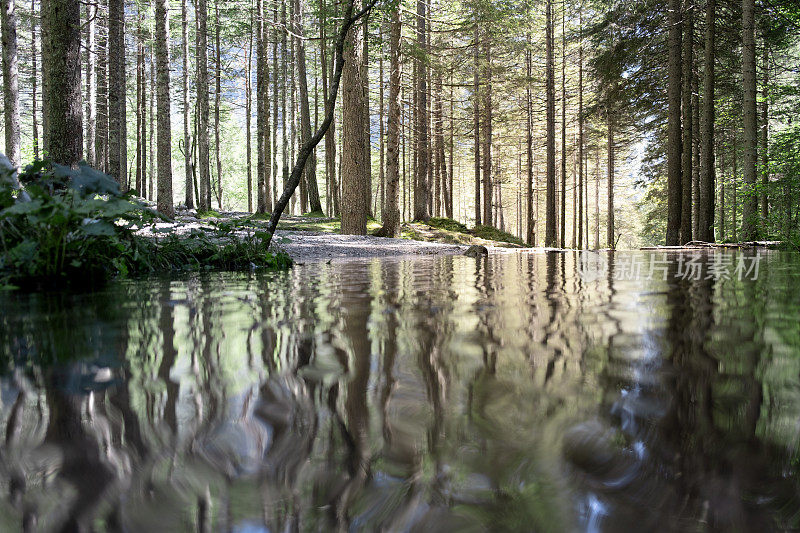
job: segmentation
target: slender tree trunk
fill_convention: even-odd
[[[427,103],[427,69],[424,62],[418,60],[417,65],[416,95],[417,107],[415,111],[416,125],[416,165],[414,195],[414,219],[424,221],[430,218],[428,207],[429,196],[428,169],[429,153]],[[417,0],[416,23],[416,44],[423,53],[427,53],[427,25],[426,0]]]
[[[668,70],[668,141],[667,167],[668,205],[666,237],[666,245],[681,245],[681,237],[680,233],[682,212],[682,194],[681,141],[681,36],[682,29],[681,0],[669,0],[669,14],[668,47],[669,51]]]
[[[199,179],[200,196],[199,209],[204,211],[211,209],[211,196],[209,158],[209,139],[208,135],[209,123],[209,98],[207,44],[207,0],[195,0],[197,29],[196,34],[196,78],[198,115],[196,119],[197,123],[197,132]]]
[[[304,3],[299,0],[294,0],[296,15],[295,34],[299,37],[295,39],[296,45],[300,103],[301,135],[301,143],[305,144],[312,135],[311,126],[306,66],[305,44],[302,38],[304,31],[304,27],[302,19]],[[306,183],[309,199],[309,207],[311,212],[321,212],[322,208],[316,175],[316,151],[312,151],[305,170]]]
[[[364,168],[366,185],[368,215],[374,216],[372,209],[372,171],[371,148],[371,126],[370,103],[369,76],[369,48],[368,44],[369,36],[369,14],[362,19],[363,30],[362,49],[362,82],[364,85],[364,95],[365,101],[363,109],[364,115],[364,128],[363,132],[364,138],[362,145],[364,152]],[[362,0],[362,6],[367,6],[367,0]]]
[[[385,211],[386,204],[385,191],[385,139],[384,116],[384,66],[383,49],[384,37],[383,24],[380,25],[379,40],[380,45],[379,58],[379,78],[378,82],[379,92],[379,184],[380,192],[379,196],[381,219],[383,218]],[[375,215],[377,216],[377,209],[375,209]]]
[[[683,24],[682,59],[683,68],[682,77],[682,148],[681,152],[682,162],[681,174],[682,178],[681,220],[680,243],[686,243],[692,241],[692,156],[693,140],[692,121],[693,117],[692,108],[692,83],[693,57],[693,8],[689,5],[685,11]]]
[[[169,0],[156,0],[155,9],[155,38],[157,73],[157,117],[158,139],[157,143],[158,157],[157,202],[158,210],[170,217],[174,216],[171,157],[171,122],[169,54],[169,27],[168,6]]]
[[[190,109],[189,94],[189,46],[188,19],[187,0],[181,0],[181,13],[182,35],[181,39],[182,49],[182,63],[183,67],[182,84],[183,139],[185,182],[185,196],[184,203],[188,209],[194,208],[193,174],[192,169],[193,168],[191,151],[192,143],[189,124]]]
[[[595,221],[594,248],[599,250],[600,246],[600,199],[599,193],[600,185],[600,157],[599,148],[595,147]]]
[[[253,212],[252,151],[251,141],[252,135],[252,89],[251,85],[252,71],[253,35],[256,28],[254,24],[255,12],[251,0],[250,7],[250,15],[249,38],[248,47],[246,51],[246,69],[245,88],[246,100],[245,104],[246,124],[246,149],[247,171],[248,212]],[[257,98],[264,98],[260,90],[257,95]],[[259,12],[259,16],[263,16],[263,6]],[[258,27],[260,30],[263,26],[259,23]]]
[[[97,169],[104,172],[109,172],[109,118],[108,95],[108,31],[107,0],[99,0],[98,4],[97,49],[96,74],[97,84],[96,102],[97,114],[97,120],[95,146],[95,159],[94,164]]]
[[[0,15],[2,19],[2,49],[3,77],[5,149],[6,155],[14,166],[21,166],[19,91],[17,41],[17,21],[15,0],[3,0],[0,4],[2,11]]]
[[[32,92],[32,140],[34,155],[34,159],[39,159],[39,144],[37,86],[37,57],[38,53],[37,48],[36,15],[35,17],[36,7],[36,0],[31,0],[31,34],[32,52],[31,56],[32,76],[31,80],[32,84],[31,94]]]
[[[714,149],[715,135],[714,127],[715,115],[714,105],[715,81],[714,67],[715,63],[715,0],[707,0],[706,7],[706,20],[703,81],[703,94],[702,105],[700,174],[698,222],[699,233],[697,237],[700,241],[714,242],[713,226],[714,220],[715,174]],[[720,226],[720,236],[724,240],[724,224]],[[724,185],[723,183],[721,199],[724,198]]]
[[[555,97],[554,76],[552,0],[546,0],[546,128],[546,149],[547,153],[546,172],[547,191],[546,196],[546,225],[545,246],[554,247],[558,245],[556,230],[556,203],[555,199],[556,189],[555,164]]]
[[[608,119],[608,141],[607,148],[608,182],[607,215],[607,246],[614,250],[616,244],[615,223],[614,192],[615,170],[615,124],[613,112]]]
[[[578,104],[578,234],[577,239],[579,248],[584,248],[584,139],[583,93],[583,46],[582,3],[579,6],[579,42],[578,59],[579,63],[578,94],[579,101]],[[588,212],[586,216],[588,220]]]
[[[566,88],[566,39],[565,16],[565,8],[562,3],[562,45],[561,108],[561,181],[560,204],[560,246],[565,249],[566,245],[566,163],[567,159],[566,148],[566,109],[567,105]]]
[[[222,73],[221,56],[219,0],[214,0],[215,38],[215,92],[214,115],[215,154],[216,170],[216,192],[219,210],[221,210],[223,205],[222,172],[222,167],[220,141],[220,117],[221,95],[221,77]]]
[[[769,212],[768,196],[769,178],[769,156],[768,151],[769,129],[769,49],[764,42],[763,59],[763,84],[762,95],[761,138],[761,163],[762,185],[760,198],[761,202],[761,217],[765,228],[767,227]]]
[[[342,234],[365,235],[368,210],[368,197],[366,189],[369,184],[365,181],[364,160],[365,151],[360,147],[364,140],[364,111],[365,100],[363,79],[361,80],[363,55],[363,28],[355,25],[348,35],[344,50],[344,66],[342,74],[342,102],[343,118],[342,145],[350,148],[342,152],[342,206],[341,229]]]
[[[144,153],[149,153],[149,177],[147,180],[147,192],[146,197],[152,201],[155,197],[153,187],[157,180],[156,171],[156,163],[157,147],[153,148],[156,140],[156,128],[157,120],[155,106],[157,98],[157,85],[156,60],[153,47],[151,45],[150,52],[150,72],[149,79],[150,83],[149,114],[149,135],[147,136],[148,150]]]
[[[474,144],[474,174],[475,196],[475,226],[481,225],[482,218],[481,201],[481,170],[480,125],[480,102],[479,67],[480,63],[479,38],[479,25],[477,17],[475,21],[473,52],[473,90],[474,110],[473,114]]]
[[[279,192],[278,181],[278,146],[277,148],[278,136],[279,90],[278,78],[279,66],[279,42],[277,25],[272,30],[273,49],[272,63],[273,67],[272,86],[273,91],[272,136],[272,150],[271,181],[274,204],[277,200]],[[278,19],[278,14],[279,0],[272,0],[273,22],[277,23]],[[264,105],[269,105],[268,98]],[[270,180],[269,175],[264,178]]]
[[[692,188],[692,234],[696,240],[699,233],[699,211],[700,207],[699,203],[700,171],[700,147],[701,131],[700,124],[699,73],[699,61],[695,53],[693,61],[692,74],[691,78],[692,82],[692,170],[691,174]]]
[[[745,186],[745,196],[743,205],[741,235],[742,241],[752,241],[757,239],[758,235],[757,219],[758,215],[758,197],[755,189],[756,179],[758,132],[756,100],[756,65],[754,0],[742,0],[742,28],[743,36],[742,57],[743,81],[744,153],[744,164],[743,175]]]
[[[43,43],[43,69],[46,73],[44,114],[47,118],[47,140],[46,144],[49,157],[53,162],[65,165],[76,165],[83,157],[83,121],[81,75],[81,53],[80,2],[76,0],[48,0],[43,4],[42,15],[45,29]]]
[[[534,161],[533,158],[533,116],[531,82],[532,84],[532,53],[531,32],[526,33],[526,44],[527,44],[525,57],[526,61],[526,150],[527,154],[526,163],[526,201],[527,227],[526,242],[531,246],[536,246],[536,236],[535,234],[537,221],[534,216],[533,207],[534,195],[533,172]]]
[[[720,150],[720,169],[721,173],[720,186],[720,205],[719,228],[719,233],[720,239],[724,242],[726,238],[725,199],[725,185],[724,174],[725,166],[723,158],[724,150]]]
[[[126,108],[125,45],[124,0],[109,0],[109,24],[108,49],[109,71],[109,172],[120,184],[123,191],[127,191],[129,187],[127,176],[127,131]]]
[[[397,237],[399,233],[400,213],[398,206],[398,201],[400,141],[399,137],[401,117],[400,103],[399,99],[401,82],[400,57],[401,19],[399,4],[391,12],[389,43],[389,93],[387,127],[386,166],[386,200],[383,215],[383,224],[382,235],[389,237]]]
[[[145,96],[146,92],[145,77],[144,24],[144,9],[140,7],[137,14],[137,52],[136,75],[137,88],[136,115],[136,179],[135,188],[137,194],[144,197],[146,194],[146,186],[144,183],[146,176],[146,156],[147,154],[145,136],[146,136],[146,115]]]
[[[330,191],[328,201],[328,211],[334,216],[338,217],[340,213],[339,200],[339,188],[336,176],[336,164],[335,121],[333,121],[325,134],[325,144],[326,174]],[[325,9],[322,9],[320,15],[320,37],[321,71],[323,86],[323,97],[325,105],[328,106],[329,86],[329,81],[326,37],[325,32],[326,26]],[[326,116],[330,110],[325,107]],[[333,74],[331,71],[331,78]]]
[[[256,0],[256,16],[257,20],[256,41],[256,72],[257,108],[256,119],[257,123],[256,140],[257,163],[256,168],[256,183],[257,191],[256,196],[257,212],[265,213],[271,210],[271,195],[269,194],[270,166],[269,124],[267,119],[269,107],[268,92],[269,82],[267,70],[268,66],[268,60],[266,52],[268,45],[266,40],[264,0]]]
[[[281,35],[281,100],[280,104],[281,110],[282,157],[282,185],[284,190],[286,189],[289,169],[289,144],[290,140],[287,135],[287,87],[288,83],[287,72],[287,59],[288,55],[287,38],[286,32],[282,30]],[[283,28],[286,28],[287,18],[286,0],[281,0],[281,23]]]
[[[484,73],[485,87],[483,92],[484,104],[484,123],[482,132],[484,136],[483,155],[483,194],[485,199],[483,219],[486,225],[492,225],[493,204],[492,199],[492,165],[493,161],[492,152],[492,88],[491,39],[487,31],[484,35],[484,52],[485,68]]]
[[[96,121],[97,123],[96,108],[96,52],[95,48],[96,36],[97,4],[87,4],[86,8],[87,18],[87,52],[86,75],[87,91],[86,100],[86,161],[93,165],[96,158],[95,153]]]

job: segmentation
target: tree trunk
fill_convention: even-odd
[[[361,78],[363,54],[363,28],[356,26],[349,32],[344,50],[344,66],[342,74],[342,101],[343,119],[342,144],[349,149],[342,152],[342,203],[341,234],[365,235],[368,210],[368,199],[364,157],[365,153],[361,146],[364,140],[364,106],[366,102],[364,96],[364,85]]]
[[[398,4],[391,12],[391,22],[389,40],[389,53],[390,69],[387,129],[386,164],[386,199],[384,209],[382,234],[387,237],[397,237],[399,233],[400,216],[398,201],[400,141],[399,137],[401,117],[399,96],[401,80],[400,60],[401,16]]]
[[[187,0],[181,0],[182,48],[183,73],[182,78],[183,143],[185,172],[185,204],[188,209],[194,208],[194,197],[192,173],[192,159],[191,150],[192,142],[189,125],[190,106],[189,99],[189,54],[188,41],[189,43]]]
[[[715,0],[707,0],[706,9],[706,22],[704,60],[701,135],[700,179],[699,193],[698,226],[699,233],[697,237],[700,241],[714,242],[713,224],[714,224],[715,173],[714,150],[715,134],[714,130],[715,112],[714,108],[715,78],[714,72],[715,58],[714,42],[715,38]],[[724,228],[720,226],[720,236],[724,240]]]
[[[219,0],[214,0],[215,42],[215,93],[214,116],[215,155],[216,169],[216,192],[219,210],[222,210],[223,200],[222,177],[222,167],[220,143],[220,117],[221,95],[221,76],[222,72],[221,59]]]
[[[278,82],[279,62],[279,46],[278,31],[277,27],[273,27],[272,34],[273,42],[272,73],[273,104],[272,123],[272,140],[271,189],[273,193],[273,204],[277,202],[279,192],[278,181],[278,149],[277,145],[278,139],[279,86]],[[278,8],[279,0],[272,0],[273,21],[277,22],[278,18]],[[265,105],[269,105],[268,99],[265,100]],[[264,179],[271,180],[268,174]],[[266,98],[266,88],[265,90],[265,98]]]
[[[680,243],[686,243],[692,241],[692,154],[693,143],[692,120],[693,116],[692,109],[692,90],[693,46],[692,38],[693,30],[693,8],[688,6],[685,13],[683,25],[682,58],[683,69],[682,76],[682,145],[681,160],[682,164],[681,173],[682,179],[681,190],[682,194],[681,205],[681,220]]]
[[[256,0],[256,16],[257,20],[256,39],[256,105],[257,109],[256,118],[256,154],[257,159],[256,172],[256,209],[258,213],[265,213],[271,210],[271,195],[269,194],[270,168],[269,124],[267,116],[269,111],[268,88],[269,84],[268,73],[268,60],[266,51],[268,44],[265,38],[265,13],[263,0]]]
[[[415,110],[416,126],[416,165],[414,195],[414,220],[423,221],[428,220],[430,216],[428,209],[429,192],[428,173],[429,148],[428,143],[427,90],[427,70],[425,61],[417,60],[416,98],[418,106]],[[427,25],[426,0],[417,0],[416,23],[416,41],[421,53],[425,54],[427,50]]]
[[[364,152],[364,167],[366,186],[368,215],[373,216],[372,205],[372,171],[371,148],[371,122],[370,111],[369,72],[369,50],[368,43],[369,35],[368,28],[369,14],[362,18],[363,31],[362,48],[362,71],[361,76],[364,87],[364,94],[365,102],[363,107],[364,117],[364,128],[363,132],[364,138],[362,145]],[[362,6],[366,6],[368,0],[362,0]]]
[[[474,110],[473,114],[474,156],[474,175],[475,197],[475,226],[481,225],[482,216],[481,203],[481,164],[480,131],[480,96],[479,73],[479,23],[476,16],[474,32],[473,53],[473,98]]]
[[[584,217],[589,215],[584,213],[584,128],[583,105],[583,45],[582,4],[579,4],[579,45],[578,56],[579,66],[578,93],[579,102],[578,103],[578,234],[577,239],[579,248],[584,248]]]
[[[599,250],[600,246],[600,199],[599,193],[600,173],[600,159],[599,148],[595,147],[595,221],[594,248]]]
[[[31,40],[32,52],[31,56],[32,76],[32,87],[31,91],[32,95],[32,142],[35,159],[39,159],[39,142],[38,119],[37,86],[37,46],[36,19],[33,15],[36,10],[36,0],[31,0]]]
[[[15,0],[3,0],[0,4],[2,11],[0,15],[2,19],[2,48],[3,78],[5,147],[6,155],[15,167],[21,166],[19,91],[18,76],[17,31]]]
[[[160,212],[170,217],[174,216],[172,189],[171,144],[171,107],[170,103],[169,38],[168,0],[156,0],[155,9],[155,40],[157,71],[157,123],[158,135],[157,144],[158,156],[157,205]]]
[[[145,73],[144,28],[144,9],[139,7],[137,15],[137,45],[136,84],[137,93],[136,108],[136,177],[135,188],[137,194],[144,197],[146,193],[146,187],[144,183],[146,176],[146,157],[147,153],[146,144],[146,108],[145,104],[146,96]]]
[[[758,197],[755,190],[756,178],[758,131],[756,103],[756,66],[754,0],[742,0],[742,21],[743,43],[742,52],[743,86],[744,148],[743,175],[745,186],[745,196],[743,204],[741,235],[742,241],[754,241],[758,236],[757,218],[758,214]]]
[[[43,66],[47,79],[44,98],[45,105],[44,114],[47,118],[46,144],[49,157],[53,162],[65,165],[74,165],[81,161],[83,153],[83,123],[81,73],[80,1],[76,0],[47,0],[42,7],[43,26],[46,30],[43,41]]]
[[[98,1],[97,54],[96,68],[97,88],[96,98],[97,118],[95,145],[95,154],[94,167],[103,172],[109,172],[109,119],[108,96],[108,78],[107,74],[108,64],[108,27],[107,4],[106,0]]]
[[[123,191],[127,191],[129,186],[127,178],[127,140],[126,97],[124,6],[124,0],[109,0],[108,50],[109,76],[109,172],[120,184]]]
[[[305,144],[312,135],[311,127],[306,65],[305,44],[303,39],[304,27],[302,20],[304,3],[299,0],[295,0],[296,21],[294,32],[298,36],[295,40],[299,85],[301,132],[301,142]],[[306,184],[309,200],[309,209],[313,212],[321,212],[322,208],[316,175],[316,151],[312,151],[305,169]]]
[[[681,138],[681,33],[681,0],[669,0],[668,61],[668,134],[667,177],[668,197],[666,239],[666,245],[679,245],[681,240],[682,197]]]
[[[153,188],[154,184],[157,180],[156,171],[156,158],[157,146],[154,150],[154,144],[157,134],[155,129],[157,122],[155,107],[157,96],[157,86],[156,61],[153,47],[151,45],[150,54],[150,72],[149,79],[150,83],[149,114],[149,135],[147,136],[148,148],[145,153],[149,155],[149,177],[147,180],[147,195],[143,191],[142,195],[147,197],[151,201],[155,198]]]
[[[197,132],[199,183],[200,192],[199,199],[199,209],[205,211],[211,208],[209,145],[208,131],[209,127],[209,93],[207,49],[207,0],[196,0],[196,20],[197,24],[196,39],[196,57],[197,117]]]
[[[485,68],[484,73],[485,87],[483,92],[484,106],[484,123],[482,131],[484,137],[483,154],[483,179],[484,211],[483,216],[484,224],[488,225],[492,225],[493,204],[492,199],[493,196],[492,191],[492,165],[493,161],[492,152],[492,77],[491,54],[491,39],[487,31],[484,35],[484,52]]]
[[[97,4],[87,4],[86,8],[87,18],[87,53],[86,76],[87,89],[86,100],[86,161],[93,166],[95,159],[95,136],[97,119],[96,112],[96,53],[95,49],[97,12],[98,8]]]
[[[379,55],[379,78],[378,82],[379,92],[379,184],[380,192],[379,196],[381,220],[384,217],[386,203],[385,188],[385,145],[384,108],[385,104],[384,91],[384,70],[383,47],[384,39],[383,24],[380,25],[379,40],[381,48]],[[378,215],[376,208],[375,215]]]
[[[615,249],[616,242],[615,227],[614,190],[615,166],[615,125],[613,113],[608,118],[608,139],[607,150],[608,180],[607,215],[607,246],[612,249]]]
[[[529,31],[526,36],[527,45],[525,57],[526,61],[526,171],[526,213],[527,217],[526,230],[526,241],[531,247],[536,245],[536,221],[533,210],[534,193],[533,174],[533,116],[531,82],[532,84],[532,50],[531,35]]]
[[[565,17],[565,7],[562,3],[562,51],[561,102],[561,181],[560,204],[560,247],[566,248],[566,154],[566,108],[567,104],[566,89],[566,40]]]
[[[546,168],[546,181],[547,185],[546,200],[546,223],[545,246],[554,247],[558,245],[556,229],[556,204],[555,200],[556,188],[555,163],[555,98],[554,77],[552,0],[546,0],[546,133],[546,149],[547,153]]]
[[[764,42],[763,59],[763,73],[764,79],[763,83],[762,96],[761,137],[761,171],[762,175],[761,202],[761,217],[766,229],[769,213],[768,197],[769,175],[769,156],[768,151],[769,129],[769,105],[768,101],[769,95],[769,49]]]
[[[253,212],[252,151],[251,141],[252,133],[252,89],[251,85],[252,71],[253,35],[256,28],[254,21],[255,16],[253,6],[251,1],[250,6],[250,15],[249,38],[245,61],[246,65],[245,92],[246,99],[245,103],[246,129],[246,149],[247,171],[248,212]],[[258,91],[257,98],[264,98],[261,91]],[[263,7],[259,12],[260,17],[263,15]],[[258,28],[261,29],[262,25],[259,23]]]
[[[339,198],[339,188],[336,176],[336,154],[335,131],[335,120],[327,130],[325,136],[326,175],[329,189],[328,208],[329,213],[336,217],[340,215]],[[325,9],[320,10],[320,41],[321,71],[323,86],[323,96],[325,108],[324,110],[326,115],[328,114],[329,78],[327,52],[327,46],[325,32],[326,24],[325,13]],[[329,75],[333,77],[333,71]]]

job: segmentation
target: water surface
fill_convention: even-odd
[[[489,531],[775,530],[800,527],[800,255],[768,251],[755,279],[707,276],[720,256],[701,255],[701,279],[680,279],[677,259],[653,280],[621,273],[631,256],[609,256],[609,272],[592,280],[578,275],[578,255],[515,253],[487,258],[431,257],[305,264],[285,273],[217,274],[193,278],[118,282],[99,293],[0,294],[0,529],[127,531]]]

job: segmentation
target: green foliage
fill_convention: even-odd
[[[221,213],[212,209],[207,210],[198,210],[197,213],[198,218],[202,219],[215,218],[222,218]]]
[[[83,164],[75,169],[37,160],[19,176],[19,187],[12,168],[4,164],[0,169],[0,286],[32,282],[60,285],[67,283],[92,284],[100,283],[117,275],[126,276],[144,272],[196,268],[228,270],[257,266],[282,269],[291,266],[291,260],[283,251],[274,254],[267,251],[264,240],[265,232],[256,231],[240,238],[240,228],[234,224],[219,224],[213,232],[195,232],[185,236],[172,235],[159,239],[135,235],[137,230],[164,217],[120,192],[118,184],[110,177]]]

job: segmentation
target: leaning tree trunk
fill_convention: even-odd
[[[157,207],[160,212],[170,217],[174,215],[173,199],[171,157],[171,128],[169,56],[169,35],[168,0],[156,0],[155,11],[155,46],[157,69],[157,131],[158,135],[157,144],[158,173],[157,184]]]
[[[546,215],[545,246],[552,247],[557,246],[556,216],[556,203],[555,199],[556,189],[555,164],[555,98],[554,75],[553,40],[552,0],[547,0],[546,5],[546,127],[546,181],[547,185],[546,200]]]
[[[76,0],[49,0],[43,5],[42,18],[47,29],[43,43],[43,69],[48,73],[44,99],[45,104],[44,113],[47,118],[47,148],[49,157],[53,162],[66,165],[74,165],[81,161],[83,154],[83,144],[81,63],[80,2]]]
[[[352,62],[361,47],[356,46],[357,40],[347,38],[350,29],[357,20],[371,10],[377,0],[373,0],[359,13],[353,16],[353,0],[349,0],[344,9],[344,19],[335,46],[335,63],[325,119],[310,140],[301,146],[295,163],[286,187],[277,202],[266,228],[268,236],[264,244],[269,245],[277,227],[280,218],[301,180],[306,162],[311,153],[321,140],[332,123],[334,114],[334,106],[345,63],[345,40],[348,40],[347,54]],[[349,83],[359,82],[351,87],[363,90],[363,86],[358,79],[359,65],[353,64],[349,67],[356,78]],[[365,221],[366,217],[366,195],[362,194],[360,201]],[[361,108],[350,109],[354,115],[364,117]],[[353,136],[360,134],[360,130],[349,134]],[[356,153],[363,153],[359,150],[352,150]],[[343,98],[343,102],[347,102],[347,98]]]
[[[19,166],[21,162],[20,139],[20,120],[19,99],[18,68],[15,0],[3,0],[0,4],[2,11],[0,15],[2,19],[2,60],[5,130],[5,145],[6,155],[14,166]]]
[[[668,120],[667,177],[668,197],[666,239],[666,245],[681,245],[680,236],[682,208],[681,125],[681,0],[669,0],[668,61]]]
[[[342,234],[365,235],[368,210],[368,202],[366,175],[364,171],[364,151],[361,147],[364,137],[363,130],[366,126],[364,122],[364,111],[365,99],[363,82],[361,78],[363,54],[362,41],[363,37],[362,28],[354,27],[347,39],[344,52],[344,66],[342,76],[343,95],[342,100],[343,120],[342,145],[350,148],[342,153],[342,205],[341,228]]]
[[[751,241],[757,238],[758,197],[755,190],[756,178],[758,132],[757,127],[756,92],[756,66],[754,0],[742,0],[742,21],[743,43],[742,50],[743,88],[744,146],[743,177],[745,185],[745,195],[743,202],[741,237],[743,241]]]
[[[701,134],[700,183],[699,188],[698,229],[699,233],[697,237],[700,241],[710,242],[714,241],[713,227],[714,223],[715,173],[714,150],[714,123],[715,119],[714,104],[714,71],[715,53],[714,49],[715,31],[715,0],[707,0],[706,9],[706,20],[704,60]],[[720,231],[720,237],[724,238],[722,225]]]

